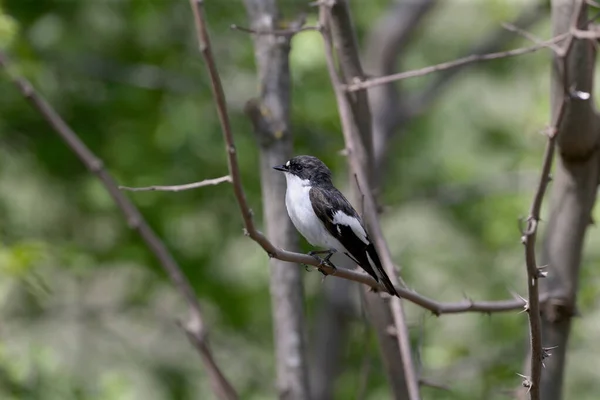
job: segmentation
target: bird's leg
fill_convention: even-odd
[[[316,268],[325,276],[329,274],[327,274],[323,271],[321,267],[323,266],[327,266],[335,270],[337,268],[329,261],[333,254],[334,254],[338,251],[337,250],[332,248],[332,249],[316,251],[311,251],[307,254],[316,258],[319,262],[319,266]],[[323,258],[322,258],[318,256],[320,254],[325,254],[327,255]]]
[[[313,256],[321,254],[333,254],[337,252],[337,250],[335,249],[329,249],[325,250],[316,250],[308,252],[308,255]]]
[[[328,264],[329,260],[332,256],[334,254],[338,251],[337,250],[332,248],[333,249],[315,251],[311,251],[307,254],[313,257],[319,261],[321,265]],[[323,258],[319,257],[320,254],[325,254],[327,255]]]

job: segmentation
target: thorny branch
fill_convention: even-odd
[[[224,138],[229,169],[235,196],[244,222],[245,234],[253,240],[265,250],[269,256],[284,261],[318,267],[326,274],[364,284],[369,286],[376,290],[386,292],[385,287],[377,282],[369,275],[358,271],[339,268],[335,269],[325,265],[320,265],[316,259],[306,254],[291,252],[274,246],[254,224],[251,211],[244,192],[237,160],[236,149],[227,111],[225,97],[210,45],[209,38],[205,23],[201,0],[189,0],[194,10],[196,27],[198,32],[199,48],[205,59],[209,73],[212,88]],[[433,300],[407,288],[396,285],[395,288],[401,297],[432,312],[436,315],[461,313],[466,312],[480,312],[487,313],[512,311],[522,309],[526,303],[520,298],[496,301],[477,301],[467,300],[446,303]]]
[[[550,173],[555,151],[558,128],[563,120],[568,102],[572,100],[589,100],[589,93],[571,93],[569,86],[566,58],[574,43],[577,22],[583,6],[583,1],[579,0],[573,14],[571,33],[566,34],[565,41],[559,49],[554,49],[557,57],[560,61],[564,91],[562,100],[551,126],[546,131],[548,136],[539,180],[530,209],[526,228],[521,239],[524,244],[528,283],[528,310],[530,328],[531,364],[530,376],[524,378],[523,385],[529,388],[530,400],[540,400],[540,382],[543,360],[549,356],[548,350],[542,347],[542,339],[540,313],[539,279],[546,276],[544,268],[537,265],[535,250],[535,246],[543,198],[550,180]]]
[[[29,81],[12,71],[12,64],[4,53],[0,52],[0,67],[9,71],[9,77],[22,94],[39,113],[86,167],[99,179],[125,217],[130,228],[137,230],[141,237],[167,274],[188,305],[190,313],[189,321],[181,325],[190,341],[198,351],[209,375],[212,388],[218,398],[225,400],[232,400],[237,399],[237,394],[222,372],[214,359],[208,343],[207,329],[203,319],[200,305],[192,287],[165,245],[148,224],[135,206],[119,189],[113,177],[104,167],[103,163],[85,144],[60,116],[33,87]]]

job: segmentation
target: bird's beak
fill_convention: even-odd
[[[288,169],[285,164],[281,164],[283,165],[274,166],[273,169],[280,171],[286,172]]]

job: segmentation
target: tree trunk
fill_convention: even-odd
[[[293,147],[290,125],[290,106],[289,37],[261,34],[254,36],[255,54],[261,89],[261,99],[248,101],[246,110],[253,122],[260,150],[260,167],[264,217],[267,234],[275,246],[293,251],[298,251],[297,234],[287,214],[284,201],[286,186],[284,175],[273,172],[272,166],[280,164],[291,158]],[[271,258],[270,290],[271,292],[277,365],[277,386],[280,399],[301,400],[310,399],[306,358],[303,306],[302,268]],[[276,29],[279,19],[279,15],[275,0],[244,0],[253,30],[268,31]]]

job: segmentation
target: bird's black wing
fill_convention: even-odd
[[[370,240],[359,216],[347,199],[334,187],[323,187],[313,186],[308,194],[310,198],[314,212],[323,223],[328,232],[338,240],[348,252],[347,256],[355,261],[378,282],[381,280],[388,291],[393,295],[398,295],[394,287],[382,266],[380,259],[374,246]],[[354,218],[357,223],[352,222]]]

